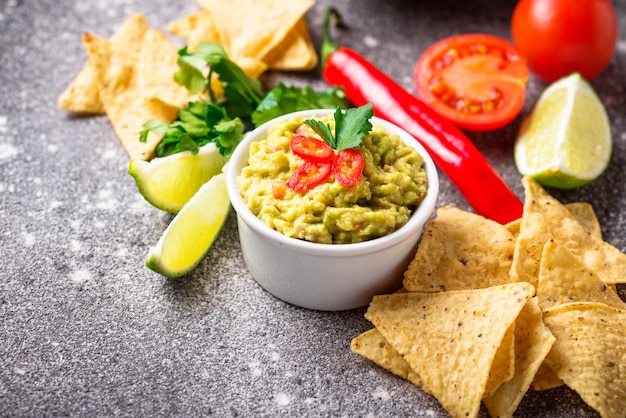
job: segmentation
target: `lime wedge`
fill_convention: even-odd
[[[167,277],[174,278],[184,276],[193,270],[204,258],[217,238],[230,212],[230,201],[227,193],[225,173],[220,173],[213,177],[200,188],[197,192],[172,220],[155,246],[151,248],[146,265],[150,269]]]
[[[523,122],[514,147],[514,159],[520,173],[535,178],[541,185],[566,189],[578,187],[588,183],[601,175],[608,165],[612,150],[612,141],[611,128],[605,107],[589,83],[576,72],[551,84],[541,95],[531,112]]]
[[[155,158],[149,162],[136,159],[130,161],[128,172],[133,176],[141,194],[149,203],[158,208],[175,214],[179,212],[204,183],[221,171],[226,161],[213,142],[200,147],[199,152],[195,155],[188,151],[183,152],[164,157]]]

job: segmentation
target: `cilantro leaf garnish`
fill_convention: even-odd
[[[150,120],[143,124],[144,129],[140,132],[140,141],[145,142],[150,131],[163,136],[155,151],[157,157],[162,157],[184,151],[191,151],[194,155],[198,153],[200,147],[211,142],[215,143],[220,152],[224,157],[229,158],[237,145],[243,137],[244,124],[239,118],[231,119],[224,108],[213,103],[197,102],[190,102],[187,108],[178,110],[178,119],[169,124],[159,120]]]
[[[287,86],[280,81],[277,86],[270,90],[252,114],[252,121],[255,126],[259,126],[265,122],[281,115],[297,111],[310,109],[327,108],[333,109],[339,107],[344,109],[350,107],[342,88],[332,88],[326,91],[320,92],[316,92],[309,86],[302,87],[296,86]]]
[[[371,118],[374,114],[372,102],[365,105],[357,108],[351,108],[344,110],[337,108],[334,114],[335,124],[335,132],[334,137],[331,129],[330,124],[317,120],[308,119],[303,122],[311,127],[314,131],[336,151],[340,151],[359,146],[363,136],[369,133],[372,129]]]
[[[178,61],[179,70],[174,74],[174,78],[177,83],[184,86],[193,93],[203,91],[207,93],[213,103],[217,103],[216,95],[210,83],[215,73],[218,77],[224,90],[224,99],[219,103],[227,109],[228,114],[232,117],[248,118],[259,104],[265,95],[259,81],[248,75],[234,62],[229,59],[223,47],[217,43],[209,42],[200,42],[196,51],[190,51],[185,47],[178,51],[179,56]]]

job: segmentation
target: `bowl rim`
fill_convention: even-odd
[[[231,203],[235,211],[251,229],[262,235],[269,241],[301,253],[330,257],[342,257],[352,255],[361,255],[376,252],[383,248],[391,247],[401,242],[425,225],[436,206],[439,192],[439,179],[436,165],[427,151],[413,136],[398,126],[384,119],[375,116],[370,120],[374,124],[380,124],[389,134],[397,134],[408,145],[414,148],[423,157],[428,181],[427,195],[413,213],[407,223],[392,233],[369,240],[356,243],[338,244],[330,244],[316,243],[287,236],[271,228],[249,210],[237,187],[237,177],[247,162],[250,144],[263,138],[269,128],[278,121],[300,116],[320,117],[335,113],[335,109],[312,109],[285,114],[268,121],[247,133],[238,145],[224,168],[226,173],[227,189]]]

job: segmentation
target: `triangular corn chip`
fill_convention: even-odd
[[[514,283],[482,289],[429,293],[414,292],[375,296],[366,314],[366,318],[371,321],[381,334],[423,380],[428,391],[439,400],[446,410],[454,417],[476,417],[488,383],[491,368],[497,351],[508,329],[512,325],[528,299],[534,295],[534,287],[527,283]]]
[[[435,218],[427,226],[414,258],[405,273],[403,284],[408,291],[430,292],[489,287],[512,282],[509,275],[515,247],[515,239],[507,227],[478,215],[450,206],[438,208]]]

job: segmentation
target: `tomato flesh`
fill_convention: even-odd
[[[355,185],[358,181],[362,172],[364,164],[364,157],[358,150],[351,148],[340,151],[335,158],[332,165],[332,171],[335,177],[335,179],[345,186],[350,187]]]
[[[320,162],[306,161],[294,171],[287,182],[287,186],[293,190],[298,191],[302,191],[310,189],[324,182],[330,175],[332,171],[332,162]]]
[[[618,38],[618,26],[615,10],[610,0],[522,0],[516,5],[511,22],[512,39],[525,56],[532,71],[544,81],[551,82],[577,71],[589,81],[606,68],[612,58]]]
[[[329,144],[321,140],[301,135],[295,135],[290,142],[290,147],[293,153],[308,161],[323,162],[327,162],[333,159],[335,152]]]
[[[462,129],[477,131],[484,131],[497,129],[511,122],[520,113],[524,103],[529,72],[524,58],[514,45],[505,40],[495,36],[483,34],[467,34],[447,38],[437,42],[427,49],[417,62],[414,73],[414,79],[418,95],[432,109],[455,124]]]

